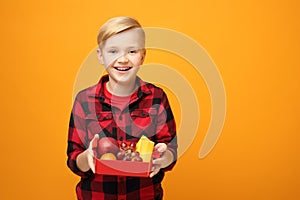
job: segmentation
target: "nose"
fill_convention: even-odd
[[[123,55],[121,56],[116,60],[120,63],[127,63],[128,61],[128,57],[127,59],[126,55]]]

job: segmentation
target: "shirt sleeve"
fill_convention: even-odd
[[[167,167],[161,170],[166,171],[168,171],[172,169],[176,163],[177,159],[177,147],[178,149],[176,130],[176,125],[174,117],[167,97],[165,93],[163,92],[160,106],[158,114],[158,119],[157,124],[158,122],[156,137],[156,141],[159,143],[163,143],[167,144],[168,150],[170,150],[173,154],[174,159],[172,163]]]
[[[89,177],[92,173],[92,171],[90,170],[86,172],[82,172],[77,166],[76,161],[77,156],[81,153],[87,149],[86,136],[87,134],[85,118],[85,113],[79,100],[78,96],[77,96],[74,103],[71,115],[69,124],[68,137],[68,141],[67,154],[68,158],[67,161],[67,165],[71,170],[71,171],[80,176],[83,178],[85,178]]]

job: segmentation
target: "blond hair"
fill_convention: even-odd
[[[120,17],[115,17],[110,19],[105,23],[103,25],[100,29],[98,34],[97,41],[99,47],[102,47],[105,41],[106,40],[110,37],[117,34],[130,29],[139,28],[143,29],[142,28],[139,22],[135,19],[131,17],[123,16],[118,16]],[[145,38],[145,34],[143,30],[142,33],[144,38]]]

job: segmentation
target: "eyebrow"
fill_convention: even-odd
[[[104,49],[115,48],[119,48],[116,46],[109,46]]]
[[[117,46],[109,46],[104,49],[119,49],[119,47]],[[128,49],[136,48],[139,49],[144,47],[136,46],[130,46],[125,48]]]

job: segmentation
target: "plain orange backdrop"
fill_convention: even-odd
[[[162,27],[172,29],[190,36],[205,48],[216,64],[222,76],[226,90],[227,100],[227,113],[224,128],[219,141],[211,153],[203,159],[198,159],[198,153],[208,126],[210,114],[209,97],[201,78],[195,79],[186,69],[183,61],[169,54],[149,53],[146,62],[154,61],[172,66],[189,78],[197,94],[201,111],[201,122],[195,139],[190,147],[179,160],[173,171],[168,173],[163,183],[166,200],[181,199],[230,200],[293,200],[300,199],[300,158],[299,154],[300,138],[299,133],[300,103],[300,63],[299,59],[300,45],[299,2],[294,0],[282,1],[248,1],[226,0],[206,1],[199,0],[171,1],[154,0],[150,1],[84,1],[74,0],[48,1],[3,1],[0,8],[1,38],[1,67],[0,80],[1,102],[0,106],[1,118],[1,155],[0,198],[5,200],[26,199],[71,199],[75,199],[75,186],[79,179],[66,167],[67,128],[72,104],[73,88],[77,73],[83,61],[96,44],[96,35],[99,28],[108,18],[120,15],[134,16],[146,27]],[[175,98],[171,95],[170,99],[175,111],[176,117],[180,122],[180,110]]]

